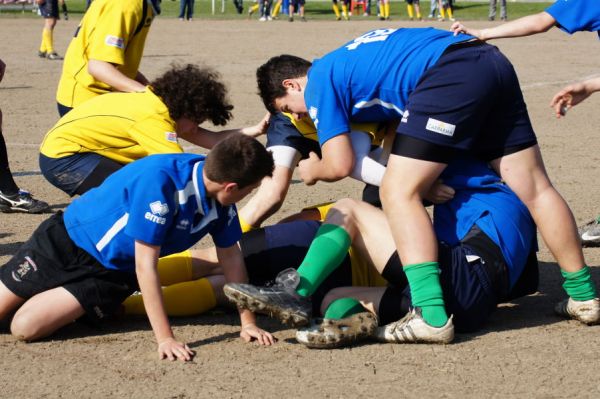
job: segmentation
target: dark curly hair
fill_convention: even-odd
[[[296,56],[284,54],[270,59],[264,64],[258,68],[256,74],[259,92],[265,106],[272,114],[277,112],[274,106],[275,99],[282,97],[286,94],[286,90],[282,84],[283,80],[297,78],[305,76],[312,64],[308,61],[302,58]]]
[[[227,89],[220,80],[220,76],[214,69],[188,64],[183,66],[175,65],[161,76],[154,80],[151,84],[153,92],[160,97],[167,107],[170,115],[173,120],[185,117],[199,124],[209,119],[215,125],[225,125],[232,117],[231,111],[233,107],[227,99]]]

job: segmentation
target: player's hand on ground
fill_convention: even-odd
[[[434,204],[441,204],[446,202],[452,199],[455,194],[455,190],[451,187],[443,184],[442,180],[437,180],[433,185],[425,196],[426,200]]]
[[[582,82],[578,82],[567,86],[557,93],[552,99],[550,105],[554,110],[556,117],[559,118],[565,115],[570,108],[578,104],[587,98],[591,94]]]
[[[272,336],[269,332],[263,330],[254,324],[248,324],[243,326],[239,336],[247,343],[256,340],[259,344],[268,346],[272,345],[276,342],[276,338]]]
[[[303,182],[307,185],[314,185],[317,181],[312,172],[314,167],[319,164],[320,160],[319,156],[315,152],[310,152],[309,157],[299,162],[298,167],[299,176]]]
[[[475,37],[480,38],[480,30],[468,28],[460,22],[458,21],[452,24],[450,30],[454,32],[454,36],[456,36],[460,33],[463,33],[471,35]]]
[[[159,343],[158,348],[159,360],[166,359],[173,361],[178,359],[184,361],[190,361],[193,357],[195,353],[185,344],[177,341],[173,338],[167,338]]]

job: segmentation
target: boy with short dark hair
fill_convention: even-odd
[[[0,319],[5,319],[13,310],[18,309],[11,323],[11,332],[21,340],[34,340],[49,335],[59,328],[84,315],[99,321],[116,309],[124,299],[139,288],[145,298],[145,307],[157,341],[160,358],[190,360],[193,354],[185,344],[175,340],[165,312],[156,266],[159,257],[188,249],[207,234],[211,234],[227,281],[247,281],[243,259],[237,243],[241,235],[235,204],[257,187],[261,180],[272,173],[273,163],[271,155],[255,139],[242,135],[234,135],[216,145],[210,155],[170,154],[150,156],[126,166],[107,179],[103,185],[87,193],[67,207],[64,214],[59,213],[42,223],[32,236],[0,271]],[[274,337],[257,327],[254,314],[240,309],[242,327],[241,336],[248,341],[256,338],[260,344],[271,345]]]

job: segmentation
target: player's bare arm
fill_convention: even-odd
[[[119,71],[116,66],[108,62],[92,59],[90,59],[88,63],[88,73],[99,81],[103,82],[112,87],[114,91],[129,92],[142,91],[145,89],[145,85],[135,80],[129,78]]]
[[[237,243],[232,246],[227,248],[216,247],[218,262],[223,267],[226,283],[247,283],[248,279],[243,257]],[[249,342],[255,340],[262,345],[271,345],[275,343],[275,338],[268,332],[263,330],[257,326],[254,313],[244,309],[238,309],[240,315],[241,325],[241,329],[240,336],[245,342]]]
[[[550,14],[544,11],[537,14],[526,16],[491,28],[479,30],[467,27],[460,22],[456,22],[450,27],[455,35],[462,33],[468,34],[476,37],[481,40],[487,40],[499,38],[503,38],[527,36],[548,31],[551,27],[555,25],[556,21]]]
[[[140,289],[144,298],[144,306],[157,341],[159,359],[163,359],[188,361],[193,358],[194,353],[186,344],[176,340],[170,326],[163,302],[161,287],[157,270],[157,264],[160,251],[160,247],[147,244],[143,242],[136,240],[135,245],[135,251],[136,273]]]
[[[176,121],[177,125],[177,132],[178,136],[191,143],[204,148],[210,149],[220,141],[228,137],[232,134],[244,134],[252,137],[256,137],[266,133],[268,125],[268,118],[266,115],[263,119],[255,125],[242,128],[224,130],[220,131],[215,131],[204,128],[198,125],[192,121],[186,118],[181,118]]]
[[[556,94],[552,99],[550,105],[553,109],[557,118],[564,116],[569,109],[583,101],[593,93],[599,91],[600,91],[600,77],[594,78],[568,85]]]
[[[282,206],[288,191],[294,168],[290,168],[276,164],[272,177],[267,177],[263,179],[259,188],[256,193],[239,212],[240,220],[250,227],[258,227],[268,218],[277,212]]]
[[[315,153],[311,153],[308,158],[300,162],[298,166],[301,179],[308,185],[312,185],[319,181],[334,182],[342,179],[350,175],[354,167],[355,159],[349,134],[341,134],[325,142],[322,147],[322,158],[319,158]]]

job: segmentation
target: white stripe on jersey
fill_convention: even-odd
[[[190,197],[196,194],[196,193],[193,181],[189,181],[185,188],[182,190],[178,190],[176,194],[176,202],[180,205],[186,204],[189,198]]]
[[[125,213],[122,217],[117,220],[113,225],[105,234],[96,245],[96,249],[100,252],[104,249],[115,236],[127,225],[129,214]]]
[[[374,106],[381,106],[388,109],[392,109],[396,111],[399,115],[403,115],[404,111],[397,107],[396,105],[382,101],[381,99],[376,98],[366,102],[368,101],[363,101],[357,102],[354,106],[354,108],[362,109],[367,108]]]

